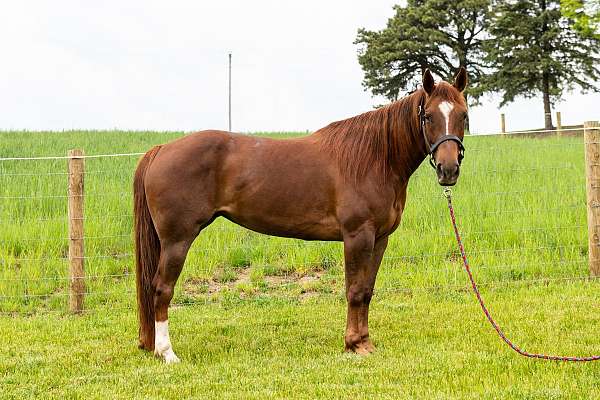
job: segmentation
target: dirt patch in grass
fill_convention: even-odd
[[[216,278],[209,279],[192,277],[187,279],[183,284],[183,292],[187,295],[191,296],[204,295],[214,295],[226,291],[240,291],[248,294],[249,288],[254,288],[257,290],[270,291],[274,292],[292,289],[299,294],[300,299],[307,299],[316,296],[319,292],[323,292],[321,279],[326,271],[312,271],[305,274],[293,273],[285,275],[270,276],[263,276],[257,279],[252,277],[252,272],[250,268],[235,270],[235,278],[224,280],[217,274]]]

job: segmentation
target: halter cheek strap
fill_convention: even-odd
[[[430,165],[435,169],[436,169],[434,153],[441,144],[447,141],[453,141],[457,143],[459,150],[458,160],[459,166],[464,158],[465,149],[462,140],[458,136],[454,135],[444,135],[439,138],[431,145],[430,144],[425,131],[425,122],[426,124],[424,98],[422,98],[418,110],[420,122],[420,128],[423,134],[426,146],[428,150],[429,160]]]

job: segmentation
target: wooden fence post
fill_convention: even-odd
[[[501,131],[504,135],[506,133],[505,116],[505,115],[503,112],[501,115]]]
[[[70,281],[69,304],[69,310],[75,313],[79,313],[83,310],[85,291],[84,258],[84,164],[83,151],[77,149],[68,151],[68,215],[69,237],[69,265]]]
[[[557,111],[556,114],[556,122],[557,136],[559,136],[559,138],[562,134],[562,131],[561,112]]]
[[[588,225],[588,255],[590,274],[596,276],[600,276],[600,123],[597,121],[585,121],[584,126],[585,160],[586,164],[587,215]]]

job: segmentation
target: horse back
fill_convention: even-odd
[[[341,235],[336,213],[336,193],[339,178],[333,160],[322,152],[319,147],[310,137],[280,140],[236,134],[220,131],[204,131],[189,135],[162,146],[148,172],[146,181],[148,197],[152,200],[157,213],[172,219],[177,219],[170,210],[177,209],[178,214],[199,223],[221,215],[241,225],[256,231],[273,235],[308,239],[339,240]]]

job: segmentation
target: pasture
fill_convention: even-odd
[[[197,238],[175,291],[171,337],[182,364],[168,367],[136,349],[137,337],[131,231],[131,179],[138,156],[86,158],[85,192],[86,312],[81,317],[67,314],[68,293],[66,159],[0,161],[0,331],[7,340],[0,355],[1,396],[8,398],[40,397],[143,398],[151,397],[308,398],[322,397],[439,398],[589,398],[594,396],[600,364],[570,365],[527,360],[510,352],[495,335],[469,292],[450,226],[445,200],[430,168],[424,163],[412,178],[403,223],[392,236],[377,281],[371,314],[371,334],[378,351],[367,359],[341,353],[345,313],[341,243],[304,242],[258,235],[219,219]],[[509,336],[528,350],[574,355],[600,352],[597,335],[599,284],[588,277],[584,159],[583,138],[466,137],[466,160],[453,198],[472,268],[492,311]],[[87,155],[139,152],[182,135],[177,133],[141,132],[0,132],[0,157],[66,155],[68,149],[81,148]]]

